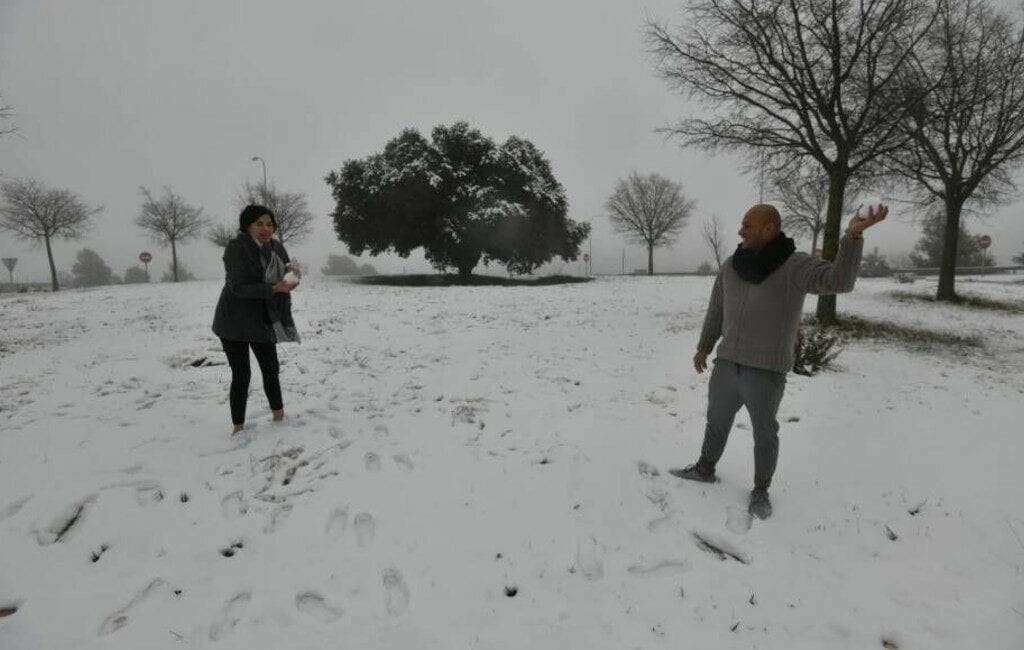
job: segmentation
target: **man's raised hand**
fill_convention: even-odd
[[[867,212],[867,216],[861,216],[861,208],[859,207],[854,215],[851,219],[847,228],[847,233],[855,235],[862,233],[864,230],[885,219],[888,213],[888,206],[880,203],[876,206],[869,206]]]

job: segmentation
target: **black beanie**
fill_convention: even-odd
[[[257,220],[264,215],[268,215],[273,223],[276,232],[277,226],[276,219],[272,211],[264,206],[251,204],[246,206],[241,212],[239,216],[239,230],[243,232],[247,232],[248,227]]]

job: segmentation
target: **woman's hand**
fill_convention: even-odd
[[[283,281],[282,281],[272,285],[272,293],[289,293],[298,285],[293,285]]]

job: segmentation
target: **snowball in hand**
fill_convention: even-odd
[[[283,277],[283,281],[286,283],[294,286],[299,284],[299,278],[297,274],[293,271],[289,270]]]

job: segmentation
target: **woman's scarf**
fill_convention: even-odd
[[[270,314],[271,324],[278,342],[301,342],[293,322],[285,324],[281,320],[282,310],[278,301],[285,302],[282,296],[274,295],[268,303],[268,310]],[[288,270],[285,264],[272,247],[269,241],[266,245],[260,245],[260,257],[264,267],[264,281],[271,284],[276,284],[282,281]]]

